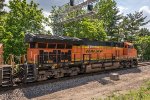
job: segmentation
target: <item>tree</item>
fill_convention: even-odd
[[[64,35],[75,37],[74,36],[76,37],[83,38],[88,38],[92,40],[99,40],[103,41],[106,40],[107,36],[106,32],[105,31],[103,26],[103,22],[96,19],[91,20],[86,18],[80,22],[77,22],[73,24],[71,22],[70,24],[66,24],[64,32]],[[71,26],[69,25],[71,24]]]
[[[5,0],[1,0],[0,3],[0,15],[3,15],[5,12],[3,8],[4,8],[5,4],[4,5]]]
[[[140,36],[150,36],[150,32],[149,29],[145,28],[141,28],[138,34]]]
[[[62,31],[62,24],[58,23],[60,22],[59,14],[61,11],[61,9],[57,9],[57,7],[56,6],[52,6],[51,15],[50,14],[49,19],[52,21],[49,22],[48,18],[47,21],[49,23],[47,23],[53,30],[53,34],[57,35],[56,34],[62,35],[63,34]]]
[[[149,59],[150,61],[150,36],[139,37],[138,35],[137,40],[136,42],[135,40],[135,44],[138,46],[136,47],[138,51],[139,56],[140,54],[142,58],[143,59]]]
[[[68,30],[66,26],[71,25],[70,27],[75,26],[77,25],[78,26],[77,24],[78,22],[79,24],[82,19],[80,21],[78,20],[79,21],[74,21],[68,22],[68,20],[73,18],[77,17],[77,16],[85,13],[85,10],[80,10],[69,12],[64,13],[65,11],[64,9],[69,9],[68,7],[70,6],[68,5],[64,5],[63,7],[59,7],[53,6],[51,11],[51,15],[49,17],[51,21],[49,25],[50,26],[51,26],[53,30],[53,34],[62,35],[64,34],[63,30],[66,30],[64,31]],[[74,31],[75,30],[78,28],[74,27]],[[74,33],[75,32],[71,33],[74,34]]]
[[[26,0],[13,0],[9,1],[9,6],[10,11],[7,15],[7,18],[4,27],[6,32],[5,32],[3,40],[5,46],[4,51],[5,49],[4,56],[7,57],[8,55],[9,54],[20,55],[25,53],[26,51],[24,40],[25,33],[29,32],[32,33],[40,33],[43,29],[42,22],[43,24],[44,16],[42,14],[42,9],[38,9],[38,4],[37,4],[32,1],[29,3],[26,2]]]
[[[0,26],[0,44],[2,41],[1,40],[3,39],[3,35],[5,31],[4,27],[2,26]]]
[[[145,25],[149,23],[150,21],[149,19],[149,21],[145,21],[147,17],[148,16],[144,16],[143,18],[143,12],[136,12],[134,13],[133,14],[131,13],[126,15],[128,16],[124,16],[123,20],[120,24],[120,28],[125,32],[123,34],[125,35],[125,39],[128,41],[133,41],[133,38],[132,37],[136,35],[138,35],[139,31],[140,31],[140,27]]]
[[[100,0],[100,1],[96,6],[97,9],[98,7],[98,12],[96,16],[97,19],[102,20],[103,20],[104,27],[107,34],[107,35],[112,37],[114,34],[114,33],[118,33],[118,23],[122,17],[122,16],[123,15],[119,14],[119,10],[118,9],[115,1],[113,0]]]
[[[6,12],[4,11],[4,7],[7,5],[4,4],[5,0],[1,0],[0,2],[0,42],[3,42],[1,40],[2,40],[4,32],[5,32],[5,30],[3,26],[4,25],[4,21]]]
[[[27,32],[35,32],[39,33],[42,29],[43,31],[43,27],[41,23],[43,22],[44,16],[42,14],[42,9],[38,9],[38,5],[40,4],[37,4],[32,1],[29,4],[25,1],[27,0],[14,0],[9,2],[10,5],[8,6],[10,9],[10,11],[7,17],[6,26],[7,31],[11,31],[12,29],[12,27],[17,27],[17,31],[22,31],[26,33]]]
[[[58,30],[62,30],[60,35],[65,35],[73,37],[86,38],[100,40],[105,40],[107,36],[107,35],[104,28],[103,24],[103,20],[100,20],[96,18],[90,19],[92,18],[86,17],[80,19],[80,20],[68,22],[66,23],[59,23],[60,18],[59,17],[59,16],[63,11],[62,12],[60,8],[53,7],[53,10],[52,10],[50,18],[51,18],[51,26],[53,27],[54,35],[55,33],[59,34],[55,31]],[[73,11],[66,14],[68,15],[64,16],[64,19],[71,19],[86,13],[85,8],[84,10],[81,10]],[[66,6],[65,6],[66,8],[68,7]]]
[[[69,31],[66,33],[74,34],[70,36],[82,37],[85,36],[90,39],[94,38],[92,36],[96,37],[97,35],[98,37],[100,41],[101,39],[100,37],[105,37],[105,39],[102,39],[102,40],[106,40],[107,35],[113,37],[115,33],[118,33],[118,23],[119,21],[122,17],[122,15],[118,15],[119,11],[116,5],[116,2],[112,0],[100,0],[100,2],[93,8],[95,9],[99,12],[91,18],[87,17],[88,18],[84,18],[89,20],[83,20],[85,19],[81,20],[80,22],[72,22],[64,26],[66,31]],[[95,30],[99,29],[96,27],[98,27],[103,30],[101,30],[97,31],[98,32],[97,34],[96,31]],[[103,34],[99,34],[99,36],[98,33],[99,33],[105,33]],[[92,23],[95,22],[95,24]],[[96,25],[97,23],[98,25],[98,26]],[[71,15],[73,15],[72,13]],[[83,28],[84,26],[84,30]],[[90,34],[87,34],[88,33]]]

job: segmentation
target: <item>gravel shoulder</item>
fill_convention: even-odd
[[[118,81],[113,81],[109,79],[109,77],[110,73],[101,74],[90,76],[83,77],[79,78],[71,79],[59,82],[50,83],[42,85],[40,85],[32,87],[25,88],[12,90],[2,93],[0,93],[0,99],[3,100],[25,100],[29,99],[40,100],[90,100],[94,98],[95,99],[99,98],[103,98],[112,94],[113,93],[124,93],[130,90],[134,89],[138,89],[145,81],[146,80],[150,80],[150,65],[148,66],[140,67],[131,69],[115,71],[115,72],[119,73],[120,77],[120,80]]]

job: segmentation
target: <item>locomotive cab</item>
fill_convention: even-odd
[[[133,57],[131,58],[136,58],[137,56],[137,50],[135,49],[133,44],[128,42],[124,42],[124,56],[128,56],[126,57],[130,58]]]
[[[71,63],[72,59],[72,53],[73,45],[77,45],[81,43],[81,40],[77,38],[64,36],[46,35],[36,34],[38,35],[31,34],[27,34],[25,38],[26,41],[29,45],[27,52],[27,62],[30,64],[35,64],[39,66],[40,67],[47,68],[48,65],[48,68],[51,68],[56,65],[59,66],[61,66],[68,63]]]
[[[71,54],[72,44],[62,43],[50,42],[50,43],[34,42],[33,44],[33,42],[29,44],[28,52],[27,52],[28,54],[27,55],[29,63],[47,64],[54,63],[61,63],[71,61]]]

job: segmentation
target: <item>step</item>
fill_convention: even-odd
[[[31,67],[28,67],[28,69],[33,69],[32,65]]]
[[[4,84],[13,83],[11,81],[3,81],[2,84]]]
[[[3,72],[11,72],[11,70],[3,70]]]
[[[2,78],[2,81],[9,81],[13,78],[8,77],[10,78]]]
[[[27,77],[33,77],[35,75],[31,74],[28,74]]]
[[[33,73],[33,71],[28,71],[28,73]]]
[[[11,83],[8,84],[2,84],[2,87],[6,87],[14,85]]]
[[[2,81],[2,86],[12,86],[12,84],[13,86],[12,81],[8,80],[10,81]]]
[[[34,79],[36,77],[27,77],[27,81],[29,79]]]
[[[13,76],[10,74],[4,74],[3,73],[2,78],[11,78]]]
[[[25,80],[28,82],[34,82],[35,81],[35,77],[29,77]]]
[[[11,73],[6,72],[8,73],[3,73],[3,77],[5,75],[11,75]]]
[[[11,77],[3,77],[3,81],[5,79],[11,79]]]
[[[13,79],[11,78],[6,77],[8,78],[3,78],[2,81],[9,81]]]

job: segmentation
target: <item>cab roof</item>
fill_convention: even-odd
[[[61,43],[65,42],[66,44],[66,42],[76,44],[81,44],[82,43],[82,39],[77,38],[73,37],[65,36],[51,35],[45,34],[26,34],[25,37],[25,42],[29,42],[27,43],[34,42],[61,42]]]
[[[127,45],[133,45],[133,43],[128,42],[124,42],[126,46]]]

